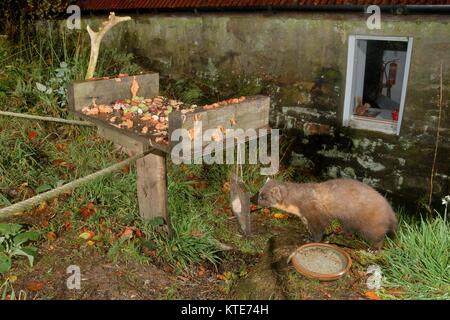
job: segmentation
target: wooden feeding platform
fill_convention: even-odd
[[[203,133],[209,129],[214,129],[223,133],[228,129],[253,129],[257,131],[261,129],[268,129],[270,100],[267,96],[255,96],[234,98],[204,106],[187,105],[182,102],[159,96],[159,73],[149,73],[147,74],[73,82],[69,89],[69,108],[78,116],[96,125],[101,136],[123,147],[131,154],[149,153],[137,161],[137,187],[140,215],[144,218],[149,219],[160,217],[169,225],[167,202],[166,156],[178,142],[169,141],[175,129],[185,129],[193,140],[195,136],[195,121],[201,121]],[[244,135],[243,137],[222,135],[219,141],[203,141],[202,150],[211,143],[220,143],[225,144],[222,140],[243,138],[247,141],[254,138]]]

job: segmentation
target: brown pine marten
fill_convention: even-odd
[[[386,234],[394,234],[397,226],[397,219],[393,210],[387,200],[375,190],[366,184],[350,179],[336,179],[318,183],[306,183],[300,184],[273,180],[269,179],[258,194],[258,205],[273,207],[298,216],[306,224],[315,242],[321,241],[327,227],[335,219],[341,223],[344,234],[350,234],[356,232],[371,242],[374,248],[378,250],[382,248]]]

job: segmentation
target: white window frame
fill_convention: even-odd
[[[383,132],[383,133],[399,135],[405,106],[405,101],[411,61],[413,37],[389,36],[349,35],[347,63],[346,84],[345,93],[343,119],[343,125],[351,127],[356,129],[360,129]],[[402,90],[399,108],[399,116],[397,122],[386,120],[373,119],[366,117],[353,115],[352,104],[354,100],[353,93],[354,72],[355,72],[356,61],[355,57],[356,53],[356,46],[357,40],[370,40],[393,41],[402,41],[407,42],[407,46],[405,66],[405,70],[402,85]]]

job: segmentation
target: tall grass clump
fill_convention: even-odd
[[[438,214],[435,218],[428,220],[421,218],[420,223],[413,223],[403,220],[400,224],[395,241],[390,240],[388,248],[384,252],[387,264],[386,268],[384,272],[385,278],[385,284],[387,287],[400,289],[402,299],[450,299],[450,226],[447,215],[447,207],[450,202],[450,198],[448,195],[443,201],[445,206],[445,210],[443,215]]]
[[[35,25],[32,33],[24,33],[19,36],[20,40],[14,43],[4,35],[0,39],[0,101],[5,108],[11,111],[58,116],[67,116],[67,87],[72,80],[83,80],[89,60],[90,46],[89,34],[84,30],[69,30],[57,21],[41,21]],[[101,50],[95,76],[99,77],[116,75],[120,73],[136,74],[143,70],[134,61],[134,55],[121,49],[104,45]]]
[[[168,187],[168,202],[173,235],[170,238],[158,233],[157,228],[153,227],[146,231],[152,241],[156,243],[156,250],[159,257],[179,270],[187,270],[188,266],[205,260],[214,264],[219,261],[218,252],[218,242],[214,239],[212,227],[207,222],[206,216],[210,214],[213,209],[212,204],[205,203],[196,199],[192,185],[193,181],[176,181],[169,176]]]

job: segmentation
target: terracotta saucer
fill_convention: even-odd
[[[349,271],[352,264],[352,261],[348,253],[343,250],[337,246],[328,244],[320,243],[311,243],[300,246],[296,249],[289,258],[296,270],[303,275],[309,278],[322,280],[323,281],[330,281],[339,279]],[[341,266],[339,271],[334,273],[320,273],[313,270],[306,269],[299,261],[300,257],[296,254],[312,249],[313,248],[318,248],[322,249],[326,251],[331,251],[335,253],[339,256],[341,262]]]

